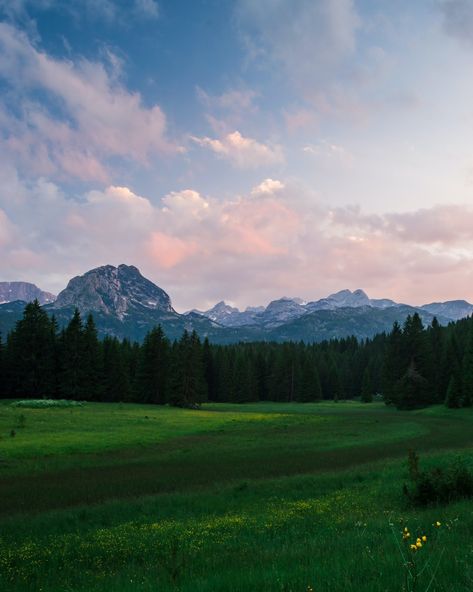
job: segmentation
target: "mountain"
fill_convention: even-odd
[[[43,291],[35,285],[27,282],[16,281],[14,282],[0,282],[0,304],[2,304],[16,301],[31,302],[36,299],[38,300],[40,304],[45,304],[53,302],[57,296]]]
[[[318,310],[304,315],[272,329],[267,334],[266,339],[282,342],[289,341],[319,342],[325,340],[354,336],[360,339],[365,339],[382,332],[387,332],[391,330],[394,322],[398,321],[402,325],[408,315],[418,312],[424,324],[428,326],[432,322],[434,315],[422,310],[406,305],[398,305],[393,307],[377,308],[372,306],[340,307],[330,310]],[[436,317],[440,324],[448,324],[449,320],[444,317]]]
[[[464,300],[456,300],[444,302],[427,304],[420,307],[422,309],[434,315],[440,315],[448,318],[451,320],[455,321],[473,314],[473,305]]]
[[[233,317],[236,317],[241,314],[239,309],[226,304],[224,301],[219,301],[215,306],[208,310],[203,312],[196,309],[194,309],[185,314],[195,313],[195,314],[206,317],[224,326],[233,326]]]
[[[201,338],[208,337],[211,342],[224,344],[245,341],[271,340],[280,342],[288,340],[314,342],[353,335],[361,339],[371,337],[377,333],[390,330],[395,320],[402,324],[408,315],[418,312],[425,324],[430,324],[435,314],[440,324],[472,314],[473,306],[465,301],[434,303],[417,308],[385,299],[371,299],[361,290],[343,290],[316,301],[305,302],[297,298],[282,298],[272,301],[265,307],[248,307],[244,312],[223,302],[204,312],[194,310],[184,314],[177,314],[167,293],[142,275],[136,267],[122,264],[117,267],[106,265],[89,271],[72,279],[54,302],[43,305],[45,310],[56,318],[60,327],[67,325],[77,306],[84,318],[89,313],[93,314],[99,334],[141,341],[149,330],[159,324],[170,339],[180,338],[184,330],[196,330]],[[25,301],[16,301],[0,304],[0,333],[6,335],[22,317]]]
[[[195,329],[202,336],[213,335],[219,332],[221,326],[202,316],[194,314],[186,315],[178,314],[172,306],[171,299],[166,292],[144,277],[136,267],[122,264],[117,267],[107,265],[93,269],[81,276],[74,277],[59,295],[53,304],[45,307],[50,314],[54,314],[60,326],[66,325],[77,307],[83,316],[92,312],[100,335],[108,335],[140,341],[156,325],[160,324],[171,339],[179,338],[185,330],[191,331]]]
[[[69,281],[68,285],[58,296],[52,307],[59,309],[71,306],[78,308],[82,313],[93,311],[115,316],[121,320],[137,311],[141,312],[144,309],[169,313],[176,313],[172,307],[170,298],[166,292],[141,275],[136,267],[122,264],[117,267],[110,265],[103,266],[89,271],[83,275],[75,277]]]

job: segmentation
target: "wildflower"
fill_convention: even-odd
[[[416,547],[420,549],[423,546],[421,541],[419,539],[416,543]]]
[[[410,547],[411,550],[413,551],[417,551],[417,546],[415,544],[411,544]]]
[[[435,527],[438,528],[441,526],[441,522],[437,521],[436,520]]]
[[[426,542],[427,540],[427,539],[426,535],[423,535],[422,538],[422,542]]]

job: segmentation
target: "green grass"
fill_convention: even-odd
[[[419,561],[432,556],[432,567],[443,549],[436,578],[428,592],[473,590],[473,513],[470,500],[444,507],[416,510],[406,507],[401,490],[407,475],[405,459],[409,447],[418,450],[423,466],[443,464],[460,455],[470,465],[473,442],[473,413],[469,410],[452,411],[439,407],[413,412],[399,412],[379,404],[362,405],[358,403],[209,405],[198,411],[132,405],[90,404],[75,408],[21,409],[0,403],[0,590],[23,591],[29,590],[82,592],[100,590],[127,591],[307,591],[310,585],[315,591],[379,592],[403,589],[403,564],[396,542],[405,523],[414,533],[427,532],[429,541],[417,556]],[[419,591],[427,589],[429,569],[425,570]],[[431,526],[437,519],[443,523],[439,533]],[[437,552],[431,539],[440,534]]]

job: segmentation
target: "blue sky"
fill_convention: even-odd
[[[337,289],[363,287],[372,297],[388,297],[413,303],[458,298],[473,299],[473,75],[473,0],[367,1],[331,0],[0,0],[0,232],[1,280],[32,280],[45,289],[58,292],[70,277],[102,264],[132,263],[171,294],[177,308],[206,307],[223,298],[240,306],[265,303],[283,295],[315,299]]]

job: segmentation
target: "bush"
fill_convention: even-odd
[[[410,486],[404,484],[404,493],[410,501],[412,503],[417,506],[425,506],[439,504],[447,504],[453,501],[466,498],[473,497],[473,475],[464,464],[456,462],[449,466],[433,468],[427,471],[417,471],[417,473],[410,471],[411,482]]]
[[[65,400],[41,399],[36,400],[32,399],[33,400],[21,400],[11,403],[11,407],[22,408],[28,408],[39,409],[55,407],[64,408],[82,406],[86,403],[85,402],[69,400]]]

